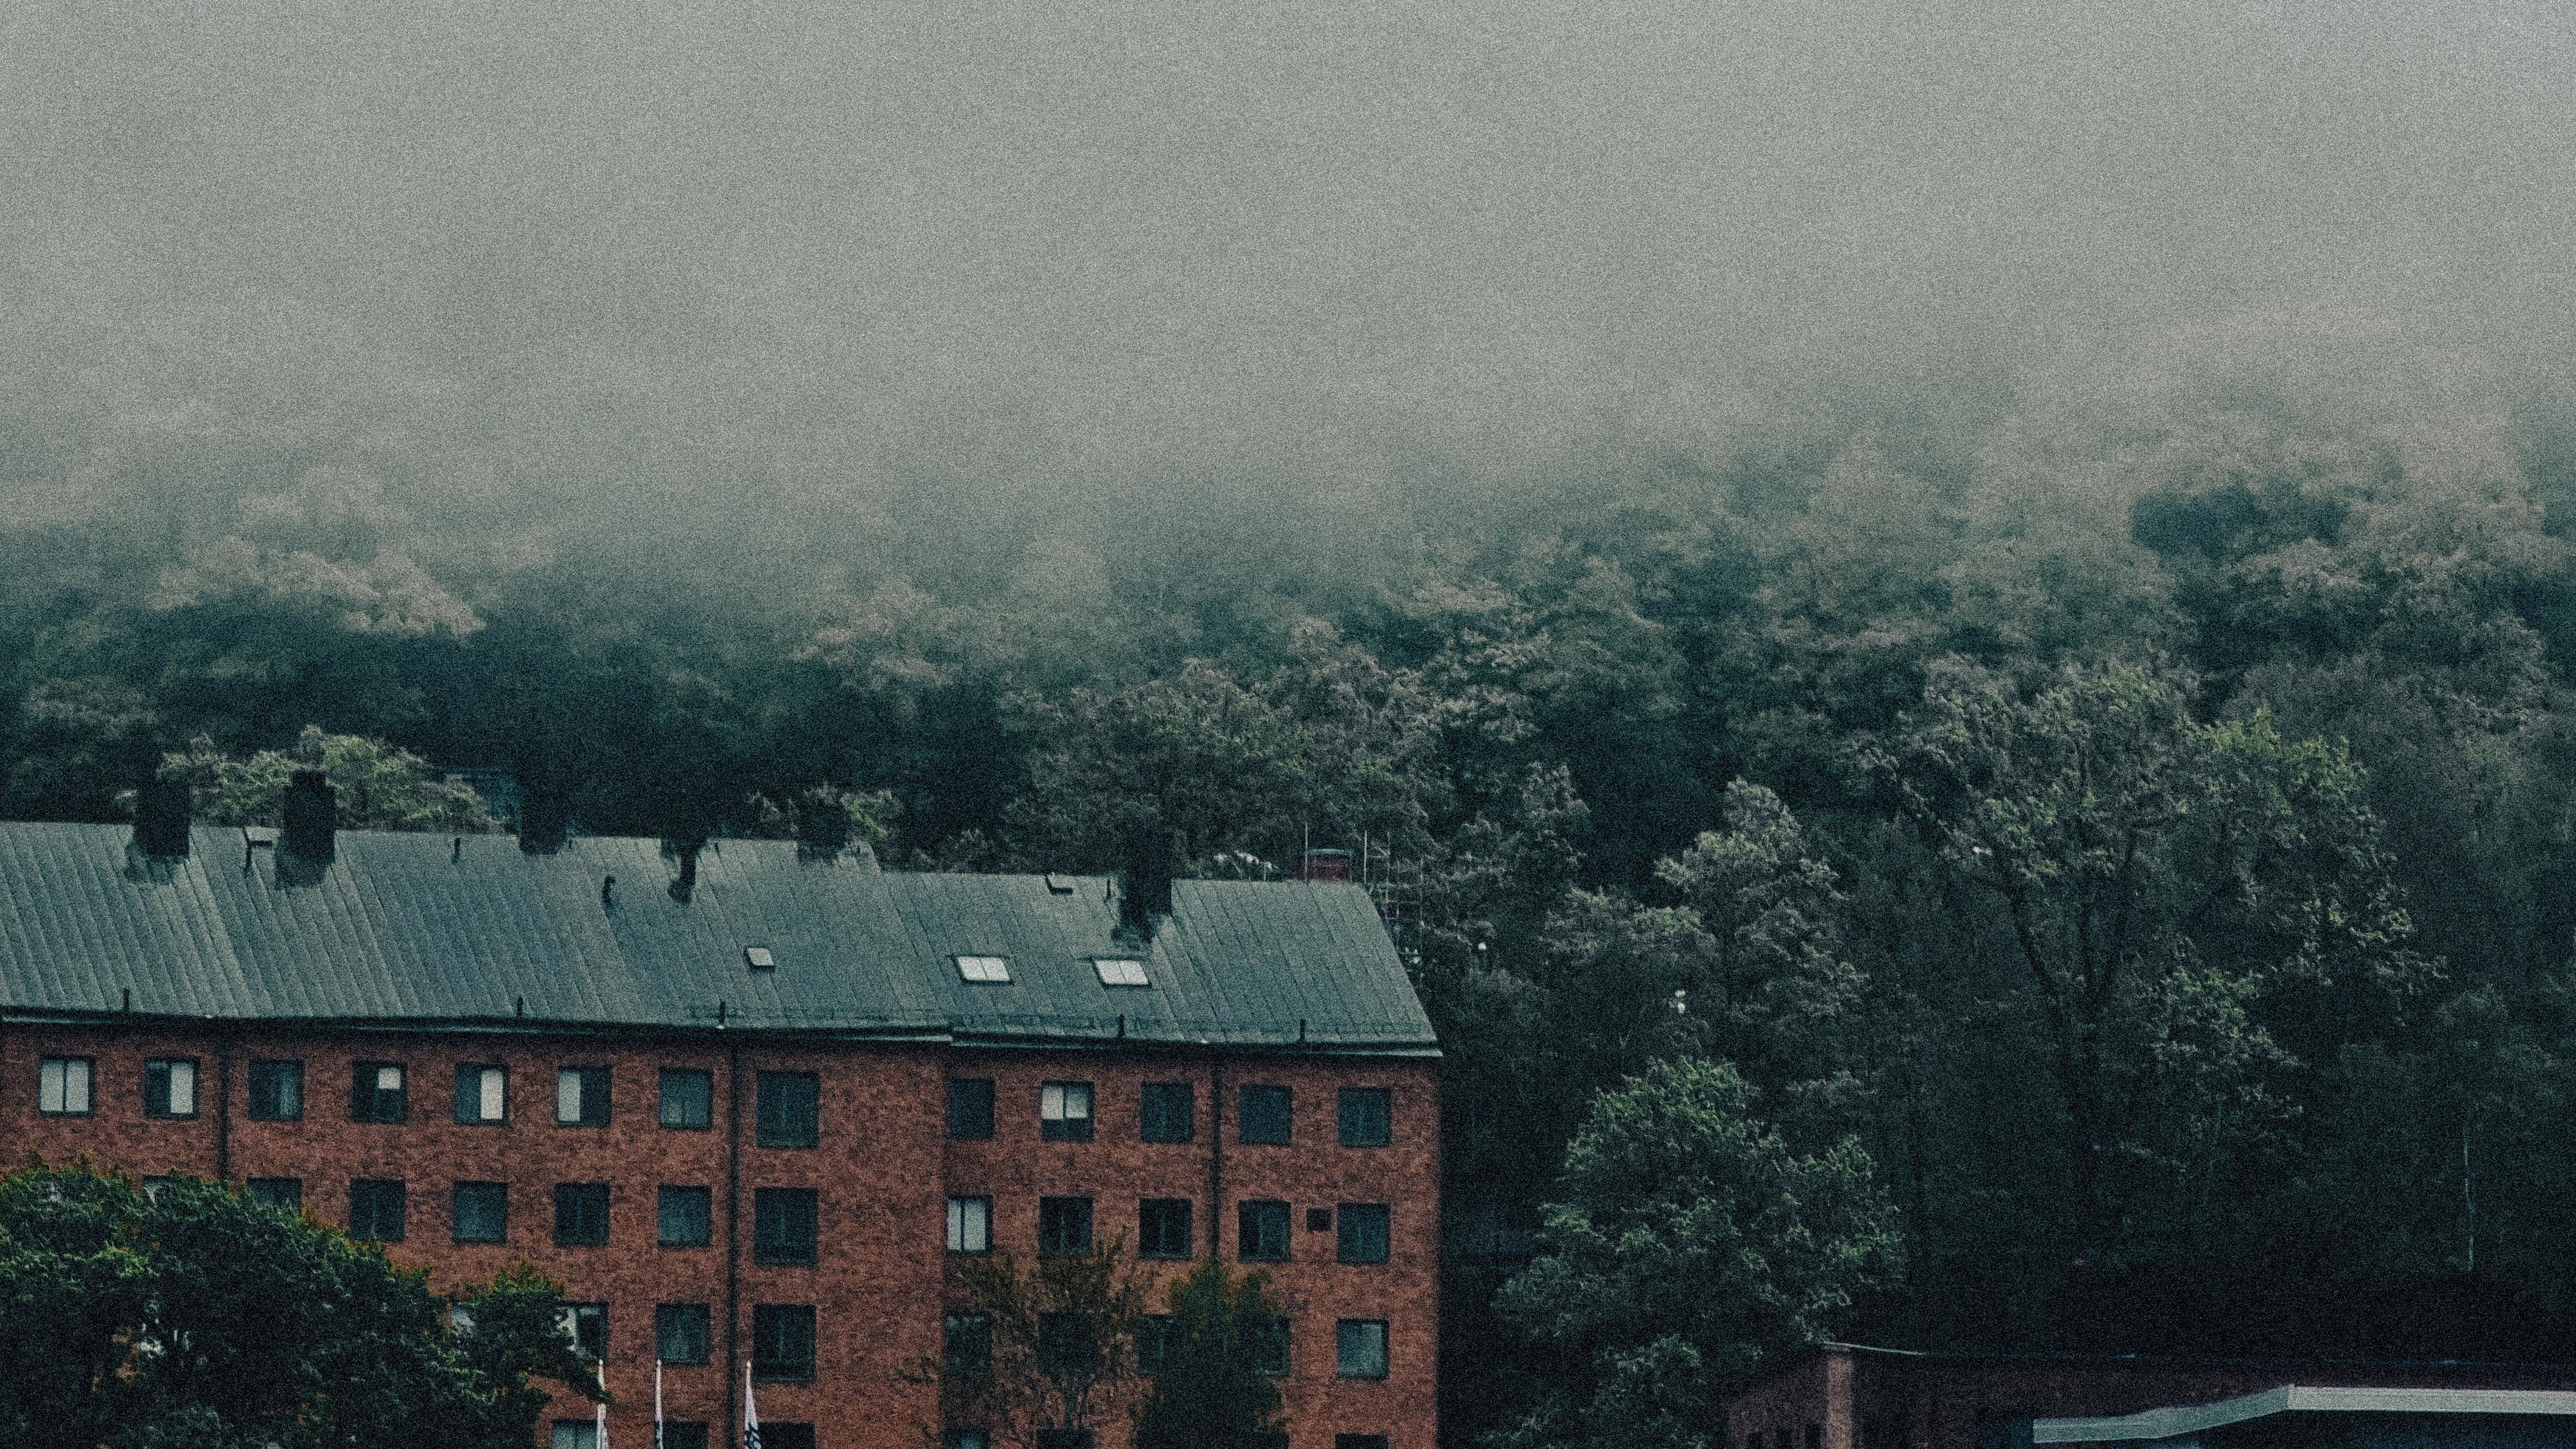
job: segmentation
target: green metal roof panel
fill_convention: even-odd
[[[862,859],[806,860],[791,841],[715,841],[703,852],[690,901],[668,895],[679,866],[654,840],[583,837],[552,856],[527,856],[509,836],[449,836],[341,831],[334,862],[319,871],[246,846],[240,831],[198,826],[185,860],[146,861],[124,826],[0,822],[0,1009],[81,1012],[120,1010],[211,1018],[401,1023],[506,1020],[603,1026],[708,1026],[719,1006],[742,1027],[939,1033],[988,1038],[1062,1038],[1254,1045],[1308,1044],[1390,1050],[1428,1050],[1434,1035],[1371,902],[1358,887],[1336,883],[1176,881],[1173,913],[1146,942],[1122,938],[1107,878],[889,873]],[[1101,955],[1144,959],[1150,987],[1103,986],[1091,962]],[[1010,983],[965,983],[952,962],[959,953],[1008,956]],[[747,947],[772,951],[775,970],[749,970]],[[602,908],[600,883],[616,876],[615,905]]]

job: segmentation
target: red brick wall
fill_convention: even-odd
[[[997,1246],[1033,1253],[1040,1195],[1092,1195],[1096,1234],[1135,1241],[1138,1198],[1191,1198],[1195,1252],[1235,1261],[1235,1202],[1280,1198],[1292,1204],[1292,1260],[1268,1266],[1292,1319],[1292,1373],[1283,1385],[1293,1449],[1330,1449],[1336,1432],[1388,1433],[1397,1449],[1431,1449],[1435,1433],[1437,1076],[1430,1062],[1308,1056],[1270,1059],[1066,1050],[961,1050],[698,1035],[664,1041],[510,1033],[395,1034],[56,1027],[15,1023],[0,1029],[0,1160],[87,1158],[138,1172],[300,1178],[308,1211],[345,1225],[352,1177],[400,1178],[408,1184],[405,1240],[390,1251],[446,1287],[527,1259],[566,1283],[570,1299],[609,1303],[612,1441],[649,1442],[655,1303],[706,1302],[714,1322],[713,1364],[664,1370],[669,1417],[705,1420],[724,1443],[757,1303],[816,1305],[817,1382],[758,1386],[763,1419],[812,1422],[831,1449],[912,1449],[936,1404],[896,1374],[940,1347],[946,1196],[991,1195]],[[763,1186],[819,1190],[821,1262],[809,1268],[752,1262],[753,1193]],[[807,1150],[757,1147],[753,1080],[760,1070],[814,1071],[821,1081],[821,1144]],[[1338,1264],[1333,1233],[1306,1231],[1306,1210],[1350,1201],[1392,1205],[1388,1264]],[[141,1112],[142,1062],[157,1055],[198,1058],[201,1112],[193,1121],[146,1121]],[[449,1189],[458,1179],[509,1183],[508,1242],[488,1247],[453,1243]],[[561,1181],[610,1183],[609,1245],[565,1248],[553,1242],[553,1186]],[[348,1121],[352,1064],[362,1059],[405,1063],[410,1110],[401,1126]],[[52,1054],[96,1058],[94,1116],[49,1119],[36,1113],[37,1060]],[[248,1063],[257,1056],[303,1061],[306,1115],[296,1123],[247,1119]],[[712,1188],[714,1247],[658,1248],[655,1190],[664,1183]],[[1170,1079],[1196,1083],[1195,1141],[1165,1146],[1139,1140],[1140,1085]],[[1236,1090],[1247,1082],[1290,1086],[1295,1138],[1287,1148],[1236,1143]],[[713,1073],[715,1128],[700,1133],[658,1127],[658,1070],[698,1067]],[[1037,1089],[1047,1079],[1095,1083],[1094,1139],[1086,1144],[1040,1141]],[[572,1065],[610,1068],[613,1112],[603,1128],[560,1126],[553,1119],[557,1070]],[[1338,1146],[1337,1093],[1341,1085],[1388,1086],[1394,1110],[1390,1147]],[[454,1121],[454,1072],[460,1063],[499,1063],[509,1070],[509,1121],[495,1126]],[[1334,1328],[1339,1318],[1388,1319],[1390,1375],[1380,1382],[1337,1377]],[[945,1080],[952,1075],[996,1080],[995,1141],[948,1141]],[[737,1057],[741,1115],[736,1337],[726,1337],[727,1115]],[[1211,1205],[1209,1169],[1221,1129],[1223,1188]],[[229,1058],[229,1143],[218,1144]]]

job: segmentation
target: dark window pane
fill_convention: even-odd
[[[1389,1437],[1382,1434],[1336,1434],[1334,1449],[1389,1449]]]
[[[1139,1370],[1148,1377],[1160,1376],[1178,1342],[1181,1323],[1175,1314],[1149,1314],[1138,1320],[1135,1343]]]
[[[166,1118],[196,1117],[198,1110],[198,1065],[194,1059],[162,1059],[145,1062],[144,1107],[146,1116]]]
[[[400,1123],[405,1120],[407,1109],[404,1068],[396,1063],[360,1061],[353,1065],[351,1112],[353,1121],[379,1123]]]
[[[610,1119],[611,1075],[605,1067],[572,1067],[560,1069],[557,1077],[556,1120],[559,1125],[594,1127],[606,1126]]]
[[[300,1120],[303,1114],[303,1087],[302,1064],[297,1061],[253,1061],[249,1068],[248,1115],[255,1120]]]
[[[712,1074],[704,1070],[662,1069],[659,1079],[659,1120],[662,1127],[672,1129],[706,1129],[712,1127]]]
[[[994,1082],[989,1079],[950,1079],[948,1083],[948,1134],[952,1139],[983,1140],[994,1137]]]
[[[363,1241],[398,1242],[404,1238],[405,1189],[402,1180],[355,1179],[350,1188],[350,1237]]]
[[[1309,1232],[1328,1232],[1334,1229],[1334,1209],[1327,1207],[1316,1207],[1307,1209],[1306,1220],[1306,1227]]]
[[[257,1205],[291,1212],[300,1210],[302,1199],[302,1184],[299,1178],[270,1177],[249,1179],[245,1185],[246,1195],[251,1202]]]
[[[711,1322],[709,1305],[703,1304],[658,1304],[655,1315],[656,1354],[660,1362],[674,1364],[705,1364],[710,1360]]]
[[[757,1142],[761,1147],[800,1148],[816,1146],[819,1140],[818,1101],[818,1077],[807,1073],[762,1072],[757,1075]]]
[[[598,1303],[567,1304],[563,1311],[563,1323],[579,1351],[592,1359],[604,1361],[608,1351],[608,1326],[607,1305]]]
[[[1194,1085],[1186,1082],[1144,1083],[1141,1102],[1141,1137],[1143,1141],[1161,1143],[1188,1143],[1194,1138]]]
[[[1187,1258],[1192,1254],[1192,1203],[1186,1199],[1145,1199],[1140,1202],[1138,1250],[1140,1255],[1150,1257]]]
[[[1384,1088],[1345,1088],[1339,1091],[1339,1127],[1340,1145],[1347,1147],[1376,1147],[1388,1145],[1391,1133],[1390,1093]]]
[[[1037,1430],[1033,1449],[1096,1449],[1093,1432],[1086,1429],[1070,1429],[1051,1428]]]
[[[783,1422],[772,1424],[764,1422],[761,1427],[761,1449],[816,1449],[816,1432],[812,1424],[801,1422]]]
[[[981,1314],[948,1314],[945,1321],[944,1360],[948,1373],[964,1376],[980,1375],[990,1371],[992,1362],[991,1319]]]
[[[709,1427],[705,1422],[691,1421],[687,1422],[666,1422],[661,1427],[661,1449],[710,1449]]]
[[[607,1243],[609,1192],[606,1184],[558,1184],[555,1188],[555,1240],[558,1245],[579,1246],[598,1246]]]
[[[1338,1259],[1347,1263],[1384,1263],[1389,1257],[1389,1206],[1382,1204],[1341,1204],[1338,1210]]]
[[[506,1185],[498,1182],[456,1182],[452,1193],[452,1233],[458,1243],[498,1243],[506,1240]]]
[[[1291,1108],[1290,1089],[1284,1086],[1258,1085],[1241,1088],[1238,1125],[1240,1143],[1259,1145],[1288,1145],[1291,1140]]]
[[[1079,1254],[1091,1250],[1093,1200],[1087,1197],[1044,1197],[1040,1201],[1039,1249],[1042,1254],[1057,1255]]]
[[[659,1188],[657,1198],[657,1238],[659,1245],[667,1247],[707,1246],[711,1240],[711,1189],[704,1187],[663,1185]]]
[[[762,1264],[787,1265],[811,1264],[816,1261],[818,1202],[817,1190],[797,1188],[764,1188],[754,1191],[754,1260]]]
[[[769,1381],[808,1381],[814,1377],[815,1309],[809,1305],[756,1305],[753,1312],[753,1378]]]
[[[500,1123],[506,1120],[507,1098],[505,1069],[496,1065],[459,1064],[456,1071],[454,1116],[459,1123]]]
[[[1265,1201],[1247,1201],[1238,1204],[1238,1258],[1249,1261],[1282,1261],[1289,1257],[1289,1205],[1283,1202]]]
[[[1077,1312],[1043,1312],[1038,1317],[1038,1365],[1041,1373],[1059,1377],[1086,1376],[1097,1370],[1098,1347],[1090,1315]]]
[[[1087,1082],[1051,1082],[1042,1084],[1040,1107],[1042,1141],[1090,1141],[1093,1135],[1093,1086]]]
[[[1289,1324],[1287,1319],[1274,1317],[1256,1320],[1251,1324],[1253,1357],[1257,1371],[1268,1376],[1286,1376],[1290,1367]]]
[[[1387,1324],[1382,1320],[1341,1320],[1337,1326],[1337,1375],[1343,1377],[1366,1378],[1385,1378],[1388,1373]]]

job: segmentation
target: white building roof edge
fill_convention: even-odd
[[[2161,1407],[2123,1416],[2080,1418],[2038,1418],[2032,1424],[2032,1443],[2092,1443],[2159,1440],[2194,1434],[2236,1422],[2284,1412],[2342,1412],[2576,1416],[2576,1392],[2555,1391],[2286,1386],[2209,1404]]]

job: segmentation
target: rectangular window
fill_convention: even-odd
[[[700,1303],[658,1304],[655,1311],[656,1354],[660,1362],[671,1364],[701,1365],[710,1361],[711,1321],[709,1305]]]
[[[605,1127],[609,1120],[610,1094],[610,1071],[604,1067],[570,1067],[559,1070],[555,1120],[560,1126]]]
[[[359,1241],[400,1242],[404,1239],[405,1187],[403,1180],[353,1179],[350,1189],[349,1236]]]
[[[1345,1204],[1340,1204],[1338,1212],[1337,1258],[1346,1263],[1385,1263],[1389,1256],[1389,1206],[1384,1204]]]
[[[457,1243],[499,1243],[506,1240],[507,1197],[506,1185],[498,1182],[458,1181],[454,1184],[452,1198],[452,1235]]]
[[[1387,1323],[1383,1320],[1340,1320],[1337,1327],[1337,1376],[1353,1378],[1386,1378],[1388,1373]]]
[[[658,1429],[661,1436],[659,1449],[710,1449],[709,1425],[702,1421],[667,1421]]]
[[[1389,1449],[1389,1437],[1383,1434],[1335,1434],[1334,1449]]]
[[[1288,1145],[1291,1141],[1291,1100],[1289,1087],[1276,1085],[1248,1085],[1241,1088],[1239,1100],[1238,1139],[1244,1145]]]
[[[559,1246],[598,1246],[607,1244],[609,1225],[609,1189],[605,1183],[564,1183],[554,1188],[555,1222],[554,1240]]]
[[[39,1110],[44,1115],[89,1115],[92,1111],[93,1060],[85,1058],[43,1058],[40,1064]]]
[[[945,1315],[945,1332],[943,1358],[946,1371],[955,1375],[970,1376],[988,1373],[992,1366],[992,1336],[990,1319],[983,1314],[952,1314]]]
[[[761,1449],[816,1449],[817,1441],[815,1427],[809,1422],[780,1422],[775,1424],[765,1423],[761,1426]]]
[[[608,1352],[608,1309],[605,1303],[577,1303],[564,1305],[560,1322],[562,1329],[580,1353],[593,1360],[604,1362]]]
[[[283,1121],[301,1120],[303,1113],[303,1071],[301,1062],[292,1060],[253,1060],[249,1066],[247,1115],[254,1120]]]
[[[757,1114],[756,1138],[758,1146],[774,1148],[812,1148],[819,1143],[818,1078],[812,1073],[760,1072],[756,1078]]]
[[[552,1427],[551,1449],[599,1449],[596,1423],[570,1420],[557,1420]]]
[[[1135,958],[1095,958],[1094,966],[1102,986],[1140,988],[1150,986],[1150,979],[1143,961]]]
[[[1238,1204],[1239,1258],[1245,1261],[1285,1261],[1289,1256],[1289,1204],[1277,1201],[1245,1201]]]
[[[1046,1428],[1037,1430],[1034,1437],[1033,1449],[1097,1449],[1093,1431],[1086,1429]]]
[[[817,1257],[818,1192],[809,1188],[759,1188],[754,1192],[754,1261],[772,1265],[811,1265]]]
[[[1007,984],[1011,981],[1007,957],[991,956],[960,955],[954,958],[961,980],[971,983],[986,984]]]
[[[1289,1321],[1283,1317],[1269,1317],[1255,1320],[1251,1323],[1253,1356],[1257,1371],[1267,1376],[1285,1377],[1290,1371]]]
[[[1056,1377],[1087,1376],[1097,1368],[1098,1346],[1091,1316],[1080,1312],[1041,1312],[1038,1316],[1037,1357],[1040,1373]]]
[[[704,1130],[712,1127],[712,1073],[702,1070],[665,1068],[659,1073],[659,1121],[662,1128],[680,1130]]]
[[[1310,1232],[1328,1232],[1334,1229],[1334,1210],[1329,1207],[1311,1207],[1306,1212],[1306,1229]]]
[[[246,1197],[255,1205],[291,1212],[300,1212],[302,1204],[302,1179],[287,1177],[249,1178],[245,1184]]]
[[[984,1253],[990,1251],[991,1200],[986,1196],[949,1197],[947,1211],[947,1251],[960,1253]]]
[[[403,1123],[407,1114],[404,1068],[400,1064],[363,1061],[353,1064],[351,1115],[353,1121],[373,1123]]]
[[[1187,1082],[1148,1082],[1142,1088],[1140,1119],[1140,1140],[1153,1143],[1188,1143],[1194,1139],[1194,1085]]]
[[[1041,1140],[1054,1141],[1088,1141],[1092,1139],[1092,1085],[1086,1082],[1052,1082],[1041,1085]]]
[[[197,1115],[197,1063],[192,1059],[156,1059],[145,1062],[143,1095],[145,1116],[157,1118],[189,1118]]]
[[[1145,1199],[1140,1201],[1138,1252],[1142,1257],[1186,1258],[1192,1255],[1192,1202],[1186,1199]]]
[[[949,1138],[963,1140],[988,1140],[994,1137],[994,1082],[990,1079],[950,1079],[947,1084]]]
[[[664,1247],[704,1247],[711,1243],[711,1189],[699,1186],[664,1185],[659,1187],[657,1197],[657,1243]]]
[[[1085,1253],[1091,1250],[1093,1200],[1088,1197],[1042,1197],[1040,1201],[1039,1228],[1039,1252],[1046,1255],[1069,1255]]]
[[[1390,1095],[1387,1089],[1344,1087],[1339,1091],[1339,1144],[1345,1147],[1386,1147],[1391,1139],[1391,1112]]]
[[[505,1122],[507,1109],[506,1070],[502,1066],[486,1064],[461,1064],[457,1067],[455,1094],[455,1119],[461,1123],[499,1124]]]
[[[1139,1371],[1146,1377],[1161,1377],[1180,1343],[1180,1319],[1174,1314],[1147,1314],[1138,1319],[1135,1334],[1135,1346]]]
[[[763,1305],[754,1306],[752,1332],[752,1373],[755,1380],[773,1382],[806,1382],[815,1378],[816,1309],[810,1305]],[[769,1442],[764,1428],[764,1446]]]

